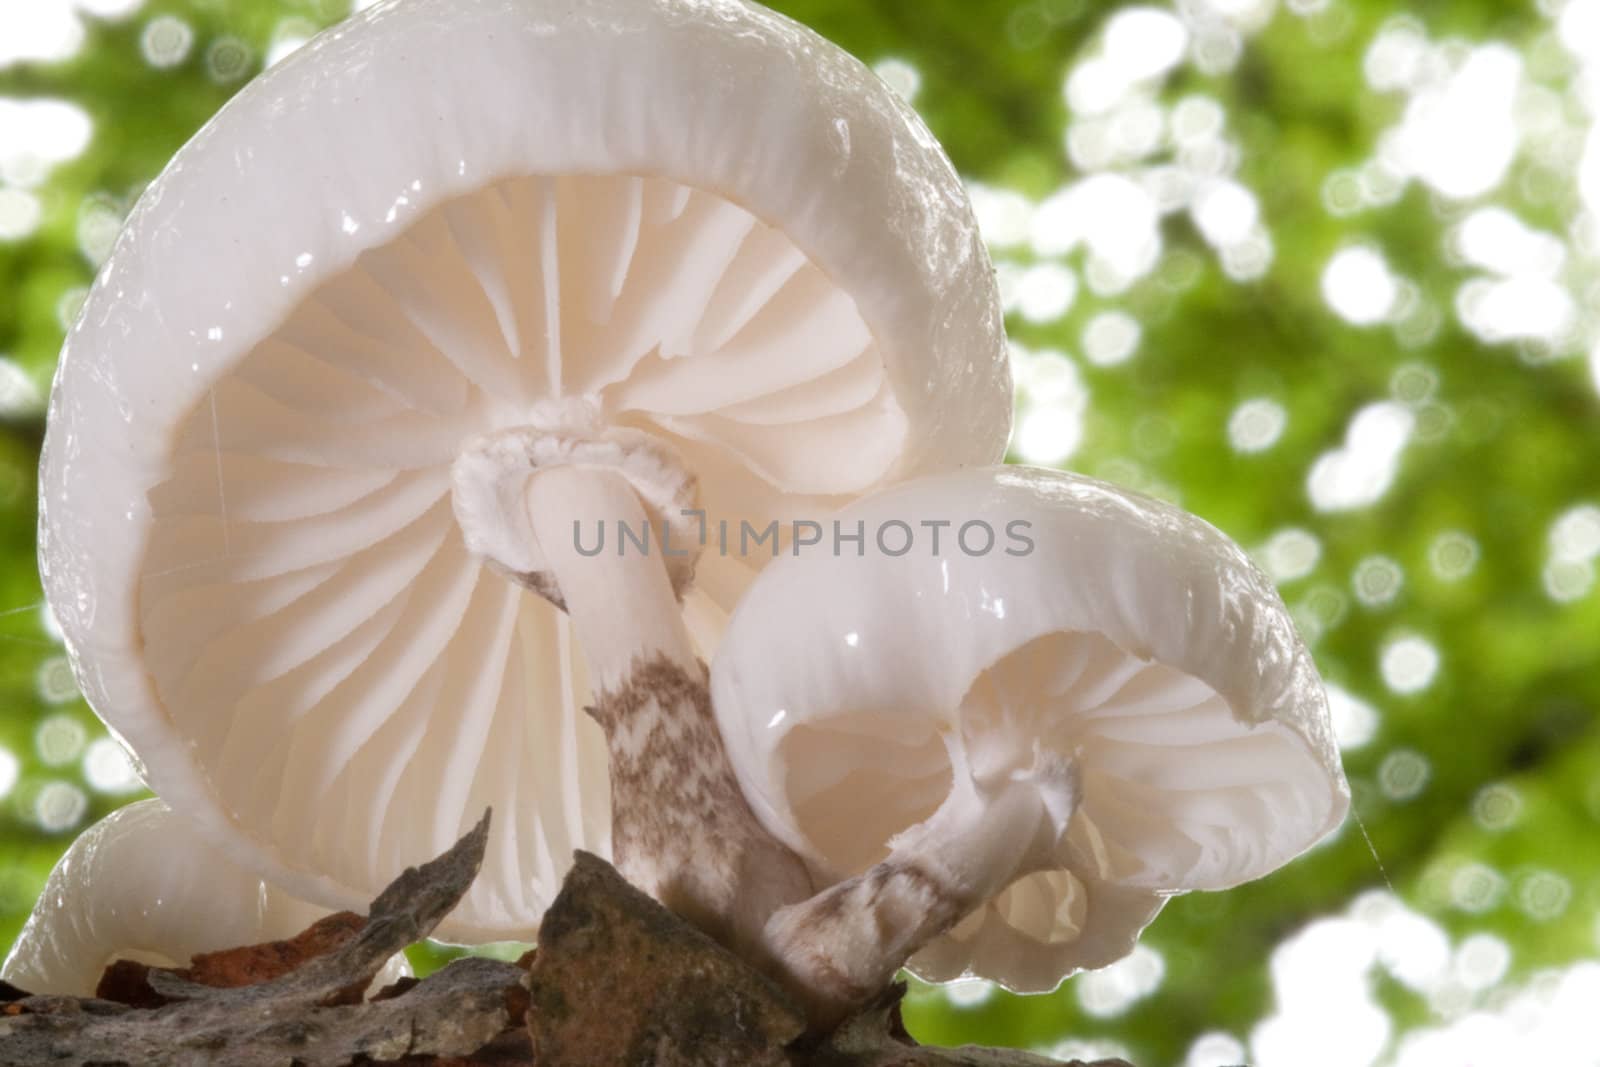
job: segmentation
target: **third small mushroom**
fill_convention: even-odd
[[[996,283],[959,178],[918,117],[862,64],[797,24],[744,0],[396,0],[359,13],[258,78],[188,144],[135,208],[63,350],[41,468],[40,566],[85,695],[138,756],[171,848],[221,857],[240,880],[325,909],[361,904],[405,867],[439,853],[492,804],[497,818],[482,878],[439,932],[463,942],[531,938],[577,847],[610,854],[626,876],[785,983],[825,1027],[872,999],[905,963],[934,980],[978,973],[1028,991],[1120,957],[1173,892],[1226,887],[1271,871],[1336,827],[1348,801],[1316,673],[1271,585],[1222,534],[1176,509],[1071,475],[997,468],[1010,427],[1010,379]],[[40,907],[8,976],[86,914],[116,914],[99,887],[91,908]],[[97,963],[124,945],[74,934],[73,959]]]

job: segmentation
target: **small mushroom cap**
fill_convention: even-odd
[[[239,861],[328,906],[361,906],[399,870],[448,848],[489,804],[500,812],[483,875],[438,934],[464,940],[530,937],[577,847],[607,853],[610,821],[604,740],[580,710],[589,697],[582,656],[564,617],[471,554],[452,516],[450,466],[466,442],[569,405],[593,421],[651,432],[689,462],[710,520],[732,523],[729,552],[704,552],[683,611],[701,652],[709,657],[730,609],[762,561],[740,556],[739,525],[830,508],[897,477],[998,458],[1008,429],[1011,394],[993,275],[958,177],[924,126],[867,68],[798,24],[740,0],[403,0],[373,7],[314,40],[245,88],[186,146],[140,199],[68,337],[52,398],[41,472],[40,567],[87,699],[139,754],[151,784]]]
[[[31,993],[92,996],[106,966],[119,957],[165,966],[185,966],[195,954],[291,938],[328,914],[327,910],[296,899],[239,868],[198,839],[193,826],[158,800],[144,800],[122,807],[82,832],[53,869],[31,915],[0,970],[5,980]],[[387,963],[374,984],[387,984],[411,971],[400,954]]]
[[[768,827],[827,876],[849,875],[882,858],[891,837],[928,816],[950,790],[949,744],[959,744],[977,775],[1027,764],[1037,743],[1077,762],[1083,793],[1056,870],[1026,876],[914,960],[912,969],[943,980],[971,970],[1021,990],[1049,989],[1073,969],[1106,964],[1126,953],[1167,894],[1233,886],[1269,873],[1339,826],[1349,801],[1318,673],[1273,585],[1227,536],[1174,506],[1077,475],[1008,466],[927,478],[866,497],[836,516],[845,533],[865,532],[861,556],[851,541],[837,555],[828,537],[813,552],[769,566],[743,599],[712,667],[713,701],[740,782]]]

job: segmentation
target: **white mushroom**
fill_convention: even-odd
[[[34,909],[0,970],[0,977],[29,993],[92,996],[107,965],[118,959],[132,959],[158,966],[186,966],[196,954],[291,938],[327,915],[328,910],[298,900],[243,870],[196,840],[192,825],[155,799],[122,807],[80,834],[52,871]],[[394,956],[374,980],[375,988],[411,973],[403,955]]]
[[[689,850],[671,862],[620,856],[629,875],[656,889],[702,840],[659,833],[659,811],[702,827],[676,798],[698,782],[732,822],[748,821],[709,723],[691,724],[708,777],[637,778],[623,792],[610,788],[605,737],[578,709],[620,693],[635,664],[663,662],[690,676],[683,713],[704,711],[697,659],[713,650],[730,608],[776,542],[749,542],[741,529],[820,512],[899,477],[999,458],[1011,396],[995,284],[961,184],[923,124],[861,64],[793,22],[739,0],[401,0],[367,10],[297,51],[235,97],[142,196],[68,338],[52,400],[41,474],[40,566],[86,696],[141,756],[150,784],[235,860],[326,906],[360,907],[401,868],[442,852],[491,804],[498,815],[481,877],[438,935],[468,940],[530,937],[577,847],[608,852],[613,794],[634,806],[633,834]],[[663,564],[660,551],[583,559],[597,522],[673,522],[674,552],[695,528],[677,509],[698,499],[717,550]],[[568,617],[523,587],[565,602]]]
[[[740,782],[763,823],[834,885],[813,900],[778,913],[767,932],[774,952],[819,1001],[848,1005],[880,988],[911,953],[914,972],[938,981],[976,973],[1020,991],[1047,991],[1077,968],[1102,966],[1124,955],[1169,894],[1237,885],[1278,868],[1339,825],[1349,802],[1318,674],[1269,580],[1221,532],[1173,506],[1082,477],[1025,468],[996,468],[928,478],[857,501],[837,518],[866,534],[864,555],[820,553],[779,561],[746,592],[713,665],[713,704]]]

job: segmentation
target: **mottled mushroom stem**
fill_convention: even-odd
[[[696,654],[684,624],[679,596],[692,574],[691,544],[662,544],[668,510],[693,503],[694,483],[665,448],[639,432],[619,430],[555,434],[526,429],[486,440],[456,463],[456,512],[470,543],[522,584],[566,610],[587,660],[596,702],[588,709],[607,735],[615,864],[628,880],[745,957],[762,963],[760,931],[773,910],[811,895],[811,881],[802,861],[760,826],[738,784],[711,711],[707,670]]]
[[[711,712],[707,672],[692,648],[658,543],[644,552],[629,542],[595,556],[582,555],[571,516],[598,516],[640,529],[647,516],[637,496],[619,473],[567,467],[545,471],[532,480],[528,493],[529,515],[588,660],[596,696],[591,712],[606,733],[610,756],[614,860],[625,877],[717,938],[747,953],[759,946],[758,930],[774,909],[810,894],[810,880],[800,860],[759,825],[738,785]]]
[[[768,950],[785,968],[788,987],[802,992],[814,1022],[826,1026],[859,1009],[887,985],[909,958],[1020,877],[1058,865],[1054,858],[1081,795],[1076,765],[1053,753],[1039,752],[1031,769],[1010,771],[996,780],[973,774],[952,744],[955,765],[951,792],[933,815],[890,840],[888,857],[862,873],[773,915],[764,932]]]

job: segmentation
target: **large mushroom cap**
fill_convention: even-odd
[[[184,148],[139,202],[68,338],[52,400],[42,466],[40,567],[89,701],[138,752],[154,789],[192,814],[224,848],[298,893],[336,907],[362,904],[405,865],[442,852],[491,803],[500,812],[483,875],[439,934],[467,939],[530,936],[576,846],[605,852],[609,825],[604,743],[582,714],[588,685],[565,618],[470,555],[452,518],[450,467],[464,441],[563,412],[656,435],[685,459],[710,519],[753,523],[829,507],[896,477],[998,457],[1008,428],[1009,383],[992,274],[957,177],[923,125],[869,70],[799,25],[739,0],[402,0],[372,8],[312,42],[246,88]],[[704,553],[684,613],[706,654],[756,566],[732,551]]]
[[[860,500],[836,516],[846,533],[865,532],[864,552],[826,545],[768,567],[742,600],[713,666],[713,703],[741,784],[768,828],[829,876],[853,875],[883,857],[893,836],[929,817],[951,789],[951,746],[977,772],[1030,764],[1037,744],[1076,764],[1082,790],[1059,869],[1025,876],[913,961],[913,969],[940,980],[973,971],[1023,990],[1049,989],[1074,968],[1103,965],[1121,956],[1172,892],[1229,887],[1272,871],[1337,827],[1349,800],[1317,671],[1271,583],[1226,536],[1176,507],[1073,474],[1000,467],[931,477]]]
[[[327,915],[326,910],[294,898],[236,866],[196,840],[192,825],[158,800],[144,800],[123,807],[82,832],[53,869],[29,919],[0,970],[5,980],[31,993],[92,996],[107,965],[123,957],[161,966],[187,966],[194,955],[293,937]],[[402,954],[387,962],[374,984],[379,987],[411,972]]]

